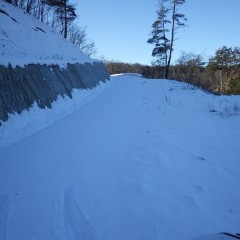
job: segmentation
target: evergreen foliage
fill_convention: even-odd
[[[170,49],[170,41],[167,37],[166,35],[169,30],[168,28],[167,30],[167,25],[171,23],[167,18],[167,14],[168,14],[170,9],[165,6],[166,0],[162,0],[164,1],[159,2],[159,6],[156,12],[157,14],[157,19],[152,25],[151,38],[148,39],[147,43],[154,44],[155,44],[155,46],[152,51],[152,55],[153,57],[157,57],[157,62],[156,60],[157,65],[166,66],[167,66],[168,57],[168,53]]]
[[[234,66],[240,65],[240,48],[236,47],[234,48],[223,46],[223,47],[217,50],[214,57],[210,58],[208,66],[209,68],[219,70],[223,70],[228,71],[229,69],[230,68]]]
[[[59,21],[60,22],[62,27],[61,32],[63,34],[64,38],[67,38],[68,31],[68,27],[71,22],[77,17],[75,10],[76,12],[76,10],[74,5],[69,4],[69,0],[45,0],[45,3],[48,5],[52,7],[54,7],[55,12]]]
[[[240,95],[240,72],[239,74],[232,78],[231,79],[229,83],[229,88],[228,93],[238,95]]]
[[[185,26],[186,19],[184,14],[180,13],[178,7],[179,6],[185,3],[185,0],[160,0],[159,3],[158,8],[156,12],[157,13],[157,17],[156,21],[152,25],[152,30],[150,34],[151,37],[147,40],[147,43],[154,44],[154,47],[152,52],[152,56],[158,58],[154,63],[160,66],[164,66],[165,70],[165,74],[164,75],[166,79],[168,78],[172,55],[175,38],[178,29]]]

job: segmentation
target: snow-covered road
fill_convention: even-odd
[[[239,116],[226,118],[209,111],[209,104],[216,107],[219,114],[221,110],[219,103],[223,104],[229,101],[239,103],[239,97],[215,97],[177,82],[171,81],[148,80],[133,76],[117,76],[112,78],[113,86],[83,107],[58,122],[23,140],[0,151],[0,240],[15,240],[21,239],[38,240],[68,240],[91,239],[119,240],[148,239],[181,240],[221,231],[236,232],[240,226],[240,193],[239,160],[240,150],[238,142],[240,136],[239,127]]]

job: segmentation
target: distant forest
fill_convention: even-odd
[[[168,79],[173,79],[186,82],[202,88],[210,92],[217,94],[240,94],[240,47],[229,47],[223,46],[216,51],[215,55],[205,62],[203,55],[183,52],[174,65],[170,65]],[[105,64],[110,74],[114,74],[126,72],[137,73],[142,74],[144,78],[164,79],[166,70],[164,66],[155,65],[149,66],[136,63],[134,64],[112,61],[105,61]]]

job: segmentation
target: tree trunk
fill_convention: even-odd
[[[67,19],[67,5],[66,0],[64,2],[64,37],[66,40],[67,36],[67,22],[68,24]]]
[[[175,31],[175,19],[176,7],[176,3],[177,2],[173,1],[173,5],[172,20],[171,38],[170,48],[168,62],[166,71],[165,78],[168,79],[169,73],[169,71],[171,60],[173,50],[173,46]]]
[[[222,70],[219,71],[220,85],[220,91],[221,93],[223,89],[223,85],[222,74]]]
[[[165,69],[164,77],[166,78],[167,67],[168,63],[168,56],[167,51],[168,51],[167,47],[167,43],[165,31],[166,30],[165,27],[165,14],[163,17],[163,22],[162,24],[164,25],[162,25],[164,33],[164,43],[165,59],[165,67],[164,71]],[[162,0],[161,4],[162,2],[162,6],[161,6],[164,12],[164,9],[165,11],[163,4],[164,4]]]
[[[44,5],[42,1],[38,0],[39,11],[38,9],[39,13],[39,18],[42,23],[44,20]]]
[[[167,67],[168,61],[167,46],[167,41],[165,40],[164,39],[165,43],[164,41],[165,55],[165,70],[164,77],[166,78]],[[163,28],[165,31],[165,25],[163,22]],[[164,37],[166,40],[166,36],[164,31]]]
[[[168,79],[169,71],[169,69],[171,61],[172,54],[173,48],[174,37],[175,31],[175,19],[176,7],[176,3],[177,2],[173,1],[173,5],[172,20],[171,38],[170,49],[169,55],[168,62],[166,70],[165,78]]]
[[[30,13],[32,1],[30,0],[28,0],[27,3],[26,12],[29,13]]]

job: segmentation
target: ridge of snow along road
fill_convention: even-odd
[[[114,74],[110,75],[114,77],[115,76],[131,76],[142,77],[142,74],[134,73],[117,73],[119,74]]]
[[[4,240],[33,239],[55,239],[59,240],[94,239],[117,240],[148,239],[183,240],[218,232],[238,232],[240,219],[240,179],[239,170],[240,166],[239,155],[240,121],[239,110],[240,96],[214,96],[188,85],[174,81],[152,80],[125,75],[112,77],[107,86],[112,86],[78,109],[65,117],[35,134],[5,148],[0,153],[0,238]],[[25,121],[37,112],[31,112],[18,116],[18,121]],[[71,99],[58,100],[52,111],[65,100],[64,104],[70,105]],[[23,134],[35,126],[34,121],[22,129]],[[51,112],[44,109],[46,119]]]

